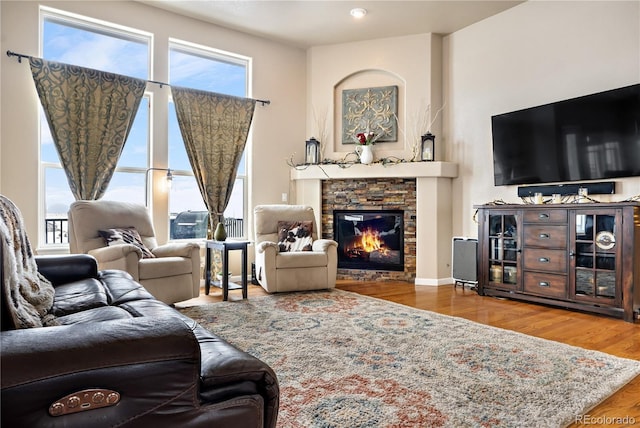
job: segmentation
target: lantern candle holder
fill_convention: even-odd
[[[306,141],[305,160],[305,164],[319,164],[320,160],[320,142],[313,137]]]
[[[421,136],[421,161],[435,161],[435,135],[428,132]]]

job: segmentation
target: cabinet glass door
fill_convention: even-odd
[[[620,245],[617,239],[620,227],[619,218],[613,210],[589,212],[576,211],[574,219],[574,248],[572,265],[574,274],[574,297],[579,300],[597,301],[601,303],[616,304],[619,298],[617,291],[616,284],[619,278],[616,272],[616,263],[619,257],[619,251]]]
[[[489,282],[495,284],[501,284],[509,286],[511,288],[515,288],[518,283],[518,255],[519,251],[517,214],[491,214],[489,217],[489,229],[488,233],[489,247]]]

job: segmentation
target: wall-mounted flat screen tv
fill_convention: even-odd
[[[634,85],[493,116],[492,124],[494,174],[495,185],[511,185],[594,180],[640,176],[640,84]]]

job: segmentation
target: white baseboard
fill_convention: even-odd
[[[425,278],[415,278],[415,285],[426,286],[436,286],[449,285],[454,283],[454,279],[452,278],[443,278],[439,279]]]

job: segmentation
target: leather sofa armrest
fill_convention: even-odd
[[[199,244],[192,242],[185,242],[181,243],[170,243],[159,246],[151,250],[153,254],[157,257],[184,257],[189,258],[193,257],[196,253],[199,254],[200,250]]]
[[[200,361],[199,346],[190,328],[178,317],[155,318],[151,317],[141,317],[89,323],[82,323],[60,326],[13,330],[2,332],[1,367],[1,377],[0,381],[3,390],[17,386],[57,377],[71,376],[86,371],[104,369],[113,369],[112,376],[118,377],[118,367],[148,362],[188,360]],[[162,382],[158,379],[147,379],[152,383],[158,382],[156,387],[161,388]]]
[[[97,278],[98,270],[97,262],[95,258],[86,254],[72,254],[70,255],[41,255],[35,256],[36,263],[38,267],[38,271],[55,286],[89,278]]]
[[[337,248],[338,245],[336,241],[327,239],[319,239],[312,242],[312,250],[314,251],[325,252],[329,251],[330,248],[333,247]]]
[[[0,383],[2,390],[2,426],[65,426],[65,416],[51,418],[48,413],[49,406],[71,393],[94,388],[103,388],[120,393],[120,405],[86,412],[86,426],[91,426],[89,419],[99,417],[116,423],[146,416],[155,411],[171,413],[171,409],[180,409],[196,405],[200,370],[200,348],[192,330],[178,317],[155,318],[141,317],[100,322],[7,331],[1,333],[2,347],[0,354]]]

